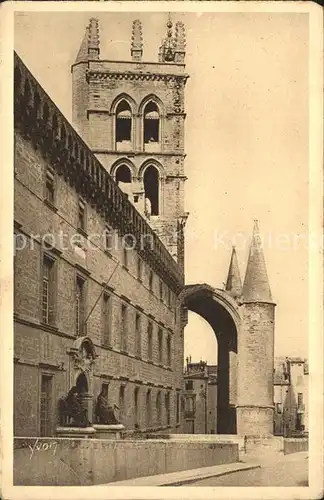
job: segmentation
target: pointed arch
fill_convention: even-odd
[[[136,107],[137,107],[135,101],[127,94],[123,93],[116,97],[111,106],[111,112],[113,119],[113,128],[114,148],[119,151],[128,151],[133,149],[134,139],[135,135],[134,128],[134,119]]]
[[[139,180],[142,180],[144,185],[145,198],[147,207],[146,211],[148,215],[156,216],[161,215],[162,211],[163,201],[163,190],[164,180],[165,174],[164,169],[161,163],[154,159],[147,159],[141,166],[139,170],[138,176]]]
[[[144,97],[139,106],[138,113],[138,114],[142,116],[143,114],[144,109],[149,102],[151,102],[155,103],[159,110],[159,113],[161,118],[165,116],[165,110],[164,105],[161,99],[154,94],[153,93]]]
[[[133,179],[136,175],[136,169],[134,164],[127,158],[120,158],[113,164],[110,170],[110,174],[115,180],[116,178],[116,173],[119,167],[123,165],[127,166],[129,169],[131,173],[131,178]]]
[[[145,160],[140,167],[138,172],[138,176],[141,180],[142,179],[146,168],[151,165],[152,165],[158,170],[160,179],[164,179],[165,177],[165,170],[163,166],[160,162],[153,158],[148,158],[150,159]]]
[[[126,101],[129,105],[131,109],[133,115],[137,113],[137,109],[138,107],[136,101],[128,94],[123,92],[123,93],[117,95],[114,99],[112,103],[110,109],[110,113],[115,115],[118,104],[122,101]]]
[[[147,166],[144,172],[143,178],[144,186],[145,197],[146,203],[149,208],[149,215],[156,216],[160,214],[160,184],[159,173],[157,169],[154,165],[151,164]]]
[[[141,123],[141,141],[142,147],[145,152],[151,152],[153,153],[161,151],[162,147],[164,112],[164,106],[162,101],[154,94],[150,94],[143,99],[139,108],[139,115]]]

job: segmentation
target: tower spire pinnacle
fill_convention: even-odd
[[[258,221],[254,219],[254,225],[252,237],[244,282],[243,287],[243,300],[246,302],[272,302],[272,298],[263,251],[261,239],[260,237]]]
[[[91,18],[87,27],[86,28],[85,34],[83,39],[78,53],[76,59],[75,63],[87,61],[91,59],[99,59],[100,51],[99,44],[100,46],[99,33],[99,23],[97,18]]]
[[[185,55],[186,42],[185,33],[185,27],[183,22],[181,21],[177,21],[175,27],[175,62],[178,63],[184,63]]]
[[[167,30],[166,35],[162,42],[159,52],[159,62],[173,62],[175,57],[175,51],[176,43],[175,38],[173,34],[173,23],[171,18],[171,14],[169,12],[168,19],[166,25]]]
[[[235,298],[241,296],[242,292],[242,285],[240,273],[238,263],[236,251],[235,246],[233,246],[232,251],[228,274],[227,281],[226,280],[225,290],[231,295]]]
[[[143,50],[143,44],[142,25],[140,20],[135,20],[133,21],[132,32],[131,52],[132,60],[135,61],[140,61],[142,60]]]

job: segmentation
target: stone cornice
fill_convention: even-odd
[[[155,72],[134,72],[130,71],[124,72],[104,70],[87,70],[86,77],[87,81],[102,80],[115,80],[138,81],[160,81],[169,82],[171,81],[180,83],[186,83],[189,75],[183,74],[184,75],[167,74]]]
[[[138,243],[137,251],[141,256],[154,270],[176,293],[180,293],[184,284],[183,270],[176,262],[153,230],[128,199],[86,144],[76,132],[26,67],[15,52],[14,59],[14,126],[26,140],[31,141],[33,145],[51,165],[56,171],[68,183],[122,236],[131,233]],[[152,235],[152,238],[143,238],[143,235]]]
[[[108,149],[92,149],[93,154],[107,154],[117,156],[125,157],[127,158],[135,156],[142,156],[146,159],[148,154],[142,151],[115,151]],[[150,154],[150,158],[156,158],[160,156],[163,157],[177,157],[186,158],[186,154],[178,152],[156,152],[154,153],[148,153]]]

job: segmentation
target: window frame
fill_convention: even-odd
[[[154,288],[153,284],[154,280],[154,273],[152,269],[150,269],[149,272],[149,289],[152,293],[154,292]]]
[[[124,149],[117,146],[120,144],[126,143],[125,145],[129,144],[130,147],[126,149],[133,150],[134,134],[134,115],[133,110],[131,105],[125,97],[119,99],[116,105],[114,115],[114,148],[116,151]],[[118,121],[125,120],[130,121],[130,136],[129,140],[121,141],[117,139],[117,135]],[[126,104],[130,112],[130,118],[128,119],[122,118],[118,118],[118,114],[120,114],[123,110],[118,113],[118,108],[122,103]]]
[[[102,333],[101,344],[106,347],[111,347],[112,330],[112,295],[105,291],[104,290],[102,298]]]
[[[159,327],[158,330],[158,354],[159,364],[162,365],[163,365],[163,331],[162,327]]]
[[[45,371],[41,370],[39,373],[38,382],[39,380],[38,403],[38,433],[40,437],[52,437],[54,434],[55,415],[54,408],[54,390],[55,376],[53,372],[49,371]],[[48,379],[51,381],[50,386],[50,391],[49,412],[48,410],[49,415],[49,419],[45,423],[45,427],[49,428],[50,432],[43,435],[42,430],[42,381],[43,377]]]
[[[58,289],[57,282],[58,277],[57,268],[57,258],[47,251],[43,250],[41,254],[41,295],[40,293],[41,301],[41,323],[47,326],[56,327],[57,319],[57,293]],[[45,260],[50,264],[50,269],[51,277],[48,278],[48,282],[47,311],[47,319],[44,318],[44,280]],[[52,308],[52,311],[49,310]]]
[[[139,254],[138,256],[137,254],[137,279],[142,282],[143,270],[143,261]]]
[[[153,323],[152,321],[148,321],[147,334],[148,332],[148,348],[147,353],[148,361],[153,361]]]
[[[159,390],[156,395],[156,422],[158,427],[161,427],[162,425],[162,400],[161,391]]]
[[[141,329],[141,323],[142,319],[140,313],[136,311],[135,314],[135,355],[139,358],[141,358],[142,354],[142,348]]]
[[[77,230],[82,234],[86,235],[87,229],[87,206],[85,201],[80,197],[79,196],[78,203],[78,213]],[[80,209],[81,209],[83,213],[81,225],[80,224]]]
[[[146,394],[146,427],[149,428],[151,427],[152,423],[152,391],[151,389],[147,389]]]
[[[85,322],[86,318],[86,283],[87,281],[85,277],[77,272],[75,280],[75,335],[77,338],[82,336],[86,336],[86,326],[87,326]],[[82,314],[80,318],[80,306],[81,305],[77,306],[78,302],[77,293],[78,295],[78,285],[80,282],[82,285],[81,290],[82,310]],[[83,331],[82,329],[83,326]]]
[[[150,120],[157,122],[158,130],[158,134],[157,132],[158,139],[153,141],[152,140],[153,144],[161,145],[162,139],[162,127],[161,110],[159,104],[155,101],[156,100],[152,98],[147,101],[143,107],[142,116],[142,142],[144,152],[146,146],[151,143],[149,140],[146,140],[147,135],[146,122],[150,123]],[[156,111],[158,115],[158,119],[152,119],[146,118],[147,114],[151,111],[145,111],[150,104],[154,106],[156,109],[152,111]]]
[[[44,195],[44,199],[45,203],[52,207],[55,207],[56,203],[56,196],[57,192],[56,187],[56,174],[54,169],[49,166],[47,166],[45,172],[45,176]],[[48,198],[48,181],[50,181],[52,186],[52,196]]]
[[[128,335],[127,326],[128,306],[124,303],[122,301],[120,309],[120,314],[121,314],[120,318],[121,324],[120,322],[121,329],[120,327],[121,337],[120,350],[123,352],[128,352]]]

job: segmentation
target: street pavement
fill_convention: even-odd
[[[226,486],[224,487],[235,486],[239,487],[246,486],[270,486],[274,487],[283,486],[308,486],[308,452],[302,452],[281,457],[280,459],[276,458],[263,459],[260,468],[244,471],[234,472],[230,474],[217,477],[212,477],[192,482],[187,486]]]

